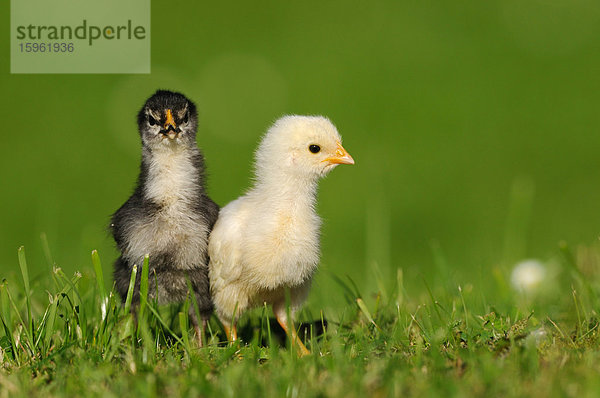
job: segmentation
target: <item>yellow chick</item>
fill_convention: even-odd
[[[319,242],[321,221],[315,210],[318,180],[339,164],[354,164],[354,160],[341,145],[341,138],[336,128],[327,118],[319,116],[293,116],[282,117],[267,131],[255,154],[255,173],[254,186],[244,195],[222,208],[209,240],[209,275],[212,295],[217,315],[223,324],[229,340],[237,340],[236,319],[248,308],[270,304],[280,325],[298,346],[302,355],[308,352],[293,328],[289,329],[285,301],[285,290],[289,289],[292,318],[308,296],[312,278],[319,262]]]

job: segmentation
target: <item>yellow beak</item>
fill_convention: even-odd
[[[355,162],[351,155],[344,149],[342,145],[338,141],[336,150],[334,156],[329,157],[323,160],[324,162],[328,162],[331,164],[346,164],[351,165],[355,164]]]
[[[168,129],[168,127],[170,124],[173,128],[174,129],[177,127],[173,117],[172,112],[170,109],[167,109],[166,112],[166,121],[164,125],[164,130]]]

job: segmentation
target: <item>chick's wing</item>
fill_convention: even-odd
[[[242,203],[238,200],[231,203],[222,209],[218,219],[212,232],[210,238],[208,250],[210,258],[210,262],[211,278],[218,279],[231,282],[236,280],[241,276],[243,269],[240,246],[241,238],[243,234],[244,221],[245,220]]]

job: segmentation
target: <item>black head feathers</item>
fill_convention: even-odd
[[[151,146],[160,143],[167,139],[164,143],[171,141],[178,143],[194,143],[197,126],[197,112],[195,104],[181,93],[164,90],[159,90],[149,98],[139,112],[137,118],[139,131],[142,138],[143,143]]]

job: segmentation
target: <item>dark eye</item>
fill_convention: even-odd
[[[151,126],[153,126],[157,124],[157,122],[152,116],[148,115],[148,124]]]
[[[182,123],[187,123],[188,121],[188,112],[186,112],[182,120]]]
[[[319,153],[321,149],[319,145],[312,144],[310,145],[309,146],[309,151],[314,154]]]

